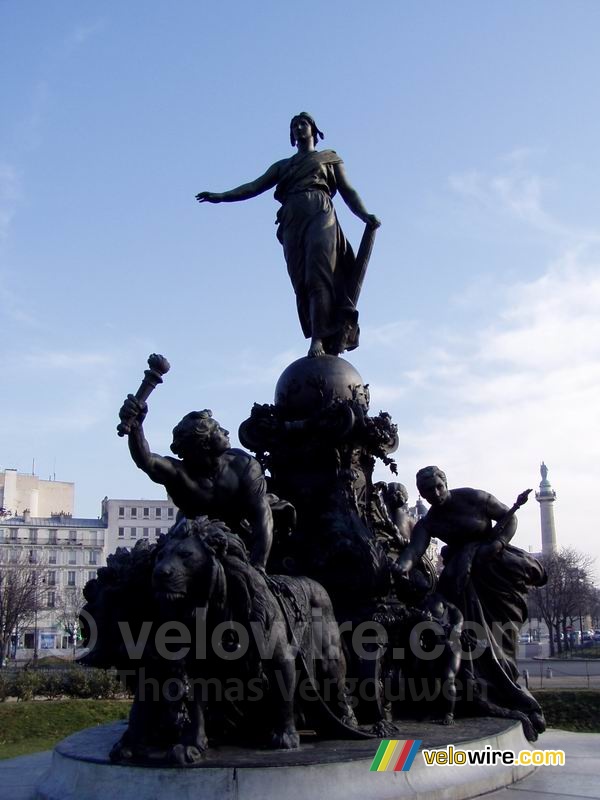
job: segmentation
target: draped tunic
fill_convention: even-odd
[[[343,160],[331,149],[296,155],[290,158],[276,187],[274,198],[282,204],[277,215],[277,237],[282,245],[289,275],[295,292],[300,323],[305,337],[322,338],[325,351],[334,355],[357,347],[359,338],[358,313],[351,298],[355,269],[355,256],[340,227],[332,201],[337,189],[334,166]]]

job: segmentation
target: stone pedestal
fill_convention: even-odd
[[[106,800],[111,797],[126,800],[280,800],[314,800],[325,796],[329,800],[393,800],[397,798],[421,798],[429,800],[460,800],[504,787],[526,776],[533,768],[498,765],[490,766],[427,766],[420,751],[409,772],[370,772],[369,768],[379,745],[378,739],[354,742],[322,741],[303,736],[301,749],[293,751],[266,751],[228,747],[210,749],[201,764],[187,769],[138,767],[111,764],[108,758],[109,749],[124,731],[124,722],[84,730],[63,740],[55,749],[50,769],[35,789],[38,800]],[[517,752],[531,747],[523,735],[521,725],[513,721],[487,718],[461,720],[451,729],[428,723],[402,722],[396,739],[423,739],[422,748],[441,748],[450,743],[461,749],[509,749]]]

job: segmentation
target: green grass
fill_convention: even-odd
[[[548,726],[576,732],[591,732],[600,733],[600,692],[592,690],[567,690],[543,689],[532,692],[542,707]]]
[[[51,749],[62,739],[76,731],[127,717],[131,701],[71,699],[73,700],[36,701],[0,704],[0,760]],[[600,732],[600,692],[591,690],[549,690],[536,690],[534,694],[542,706],[549,726],[577,732]]]
[[[41,751],[51,749],[62,739],[74,732],[86,728],[126,718],[132,701],[71,699],[73,700],[35,701],[0,704],[0,759],[4,759]]]

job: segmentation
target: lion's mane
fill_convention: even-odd
[[[270,626],[273,614],[272,609],[273,599],[260,572],[251,565],[246,547],[240,537],[219,520],[211,520],[204,515],[191,520],[183,518],[168,533],[159,539],[156,550],[156,556],[170,543],[194,538],[211,553],[214,558],[215,576],[210,598],[210,611],[217,611],[241,623],[258,622],[267,630]],[[187,600],[195,601],[193,597]]]

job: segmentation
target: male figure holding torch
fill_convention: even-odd
[[[265,478],[259,463],[243,450],[231,448],[228,434],[213,417],[210,410],[190,412],[174,427],[171,449],[177,458],[152,453],[143,431],[143,422],[147,413],[147,402],[129,394],[120,411],[120,418],[127,421],[124,431],[128,437],[130,453],[135,463],[155,482],[163,485],[183,516],[191,519],[201,515],[220,519],[247,542],[251,561],[257,567],[264,570],[272,543],[273,525],[272,514],[267,498]]]

